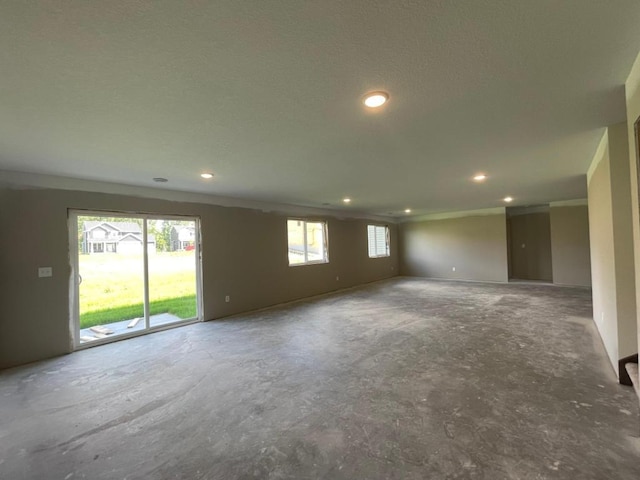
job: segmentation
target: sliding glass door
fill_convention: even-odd
[[[151,235],[157,241],[161,241],[160,247],[156,246],[156,254],[148,256],[148,273],[150,316],[150,326],[154,327],[191,319],[198,316],[197,287],[197,256],[196,247],[198,235],[196,222],[192,220],[160,219],[152,219],[148,221],[149,230],[155,232]]]
[[[113,339],[136,335],[176,324],[200,320],[200,280],[199,219],[188,217],[164,217],[144,215],[127,215],[116,213],[72,211],[69,216],[72,257],[72,322],[76,347],[107,342]]]

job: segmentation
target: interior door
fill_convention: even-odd
[[[509,266],[510,278],[524,280],[552,281],[550,221],[548,212],[539,212],[511,216],[508,225],[509,229],[508,240],[510,244],[508,249],[510,262]]]

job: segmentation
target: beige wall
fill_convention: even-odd
[[[635,123],[640,117],[640,54],[639,54],[625,85],[627,114],[627,122],[629,158],[631,185],[632,224],[634,243],[635,278],[640,278],[640,219],[638,201],[638,182],[637,161],[638,155],[635,134]],[[637,310],[640,305],[640,280],[636,284],[636,321],[637,323],[640,318],[640,312]],[[640,326],[636,323],[638,337],[637,339],[636,352],[640,349]]]
[[[617,371],[618,358],[618,337],[615,266],[610,176],[608,143],[605,136],[594,161],[598,163],[589,180],[588,187],[588,206],[590,233],[593,309],[594,319],[608,355],[613,367]]]
[[[504,213],[498,214],[411,222],[400,225],[401,274],[406,275],[452,279],[507,282],[506,221]]]
[[[551,204],[550,215],[553,279],[554,283],[564,285],[591,286],[591,270],[589,236],[589,222],[587,205],[557,205]]]
[[[508,218],[508,223],[510,274],[511,278],[518,279],[552,281],[551,237],[550,232],[550,220],[548,211],[515,215]]]
[[[8,312],[7,306],[9,300],[10,285],[12,281],[9,276],[9,266],[8,264],[9,256],[16,246],[11,246],[8,242],[7,234],[8,230],[5,226],[9,224],[8,211],[10,198],[7,191],[0,186],[0,356],[5,349],[3,339],[8,338],[8,329],[10,325],[14,320],[7,316]],[[19,243],[17,248],[21,248]]]
[[[6,367],[65,353],[71,351],[69,321],[69,278],[70,274],[67,212],[68,208],[193,215],[201,217],[203,248],[203,298],[205,319],[212,319],[390,277],[397,274],[397,238],[395,225],[390,225],[391,241],[391,257],[368,259],[366,221],[325,218],[328,224],[330,264],[288,267],[286,216],[254,210],[190,203],[184,203],[117,195],[56,190],[0,190],[0,215],[3,227],[0,233],[0,262],[3,298],[0,304],[0,368]],[[54,274],[52,278],[37,278],[37,266],[52,266]],[[225,294],[231,296],[232,303],[224,303]]]
[[[588,194],[592,273],[594,318],[614,368],[618,372],[618,360],[637,353],[637,333],[634,260],[632,240],[631,193],[628,164],[629,155],[626,123],[621,123],[607,128],[590,168],[588,176]]]
[[[616,280],[616,294],[619,336],[619,355],[621,359],[637,352],[637,338],[634,261],[631,198],[631,187],[629,167],[628,163],[629,153],[626,122],[608,127],[613,222]]]

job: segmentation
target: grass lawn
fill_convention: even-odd
[[[80,327],[85,328],[143,316],[143,255],[123,255],[106,253],[104,254],[81,255],[79,261],[80,273],[82,277],[80,288]],[[150,314],[170,313],[184,319],[196,317],[196,287],[195,252],[158,252],[149,256],[149,280]]]

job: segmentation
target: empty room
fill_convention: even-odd
[[[635,0],[421,0],[251,0],[153,1],[7,0],[0,6],[0,480],[201,479],[640,479],[640,381],[638,374],[640,283],[640,220],[638,182],[640,134],[640,3]]]

